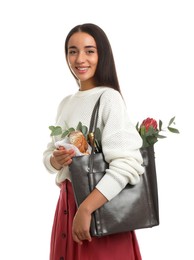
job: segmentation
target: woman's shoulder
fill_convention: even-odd
[[[72,94],[65,96],[59,103],[57,111],[59,114],[60,112],[64,106],[66,104],[67,104],[69,100],[70,100],[73,95]]]
[[[72,94],[70,95],[68,95],[63,98],[62,99],[59,103],[59,107],[69,100],[72,96]]]
[[[122,96],[121,96],[120,92],[114,89],[109,87],[105,87],[103,92],[102,95],[102,100],[104,100],[106,102],[123,102]]]

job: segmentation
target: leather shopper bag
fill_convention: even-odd
[[[159,225],[159,218],[158,195],[157,180],[155,164],[154,147],[150,145],[150,147],[140,149],[144,161],[143,165],[145,169],[144,174],[140,176],[140,182],[135,185],[128,184],[120,193],[111,200],[106,203],[92,214],[91,229],[90,227],[91,236],[95,236],[99,237],[117,233],[130,231],[138,229],[147,228]],[[93,145],[91,155],[86,155],[74,157],[72,162],[69,167],[71,174],[71,179],[77,206],[79,206],[83,201],[95,187],[104,174],[109,165],[104,159],[103,153],[95,153]],[[89,131],[94,130],[94,137],[97,123],[98,114],[98,110],[100,103],[100,97],[94,108],[91,119]]]

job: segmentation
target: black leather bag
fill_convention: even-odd
[[[155,164],[154,147],[152,146],[146,148],[141,148],[140,150],[142,154],[144,163],[143,163],[145,170],[144,174],[140,176],[140,182],[135,185],[128,184],[118,195],[98,209],[92,214],[92,218],[90,231],[92,236],[96,236],[99,237],[112,234],[130,231],[143,228],[147,228],[159,225],[159,216],[158,195],[157,180]],[[69,166],[71,174],[71,179],[77,206],[79,206],[82,202],[96,186],[96,185],[103,176],[106,170],[109,166],[107,162],[104,160],[103,153],[94,153],[94,147],[92,147],[91,155],[86,155],[74,157],[70,166]],[[90,132],[92,128],[95,132],[98,115],[98,110],[100,102],[100,97],[94,108],[90,125]]]

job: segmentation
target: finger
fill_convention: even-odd
[[[63,163],[63,166],[67,166],[72,163],[72,159],[71,158],[67,160]]]
[[[58,150],[65,150],[65,148],[63,146],[59,146]]]
[[[76,235],[80,241],[87,240],[90,242],[92,240],[89,232],[85,231],[85,232],[76,233]]]
[[[68,150],[67,152],[71,157],[75,156],[75,152],[72,148],[71,150]]]
[[[65,150],[54,150],[53,152],[53,156],[57,157],[66,155],[66,154]]]
[[[55,159],[58,163],[62,165],[68,162],[72,157],[73,156],[69,156],[71,155],[64,153],[66,154],[62,153],[63,154],[55,152],[54,151],[53,155]]]
[[[73,240],[79,244],[82,245],[83,243],[78,237],[75,233],[72,233]]]
[[[89,232],[85,232],[84,237],[84,239],[89,241],[90,243],[92,240],[91,236]]]

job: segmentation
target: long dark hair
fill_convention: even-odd
[[[98,63],[94,77],[96,85],[97,86],[106,86],[114,89],[120,92],[121,93],[116,70],[114,59],[111,46],[109,41],[104,31],[98,26],[94,24],[89,23],[85,23],[85,24],[75,26],[75,27],[71,29],[66,38],[65,43],[65,54],[67,59],[68,49],[68,42],[70,38],[74,33],[79,32],[83,32],[87,33],[93,37],[95,41],[97,46],[98,56]]]

